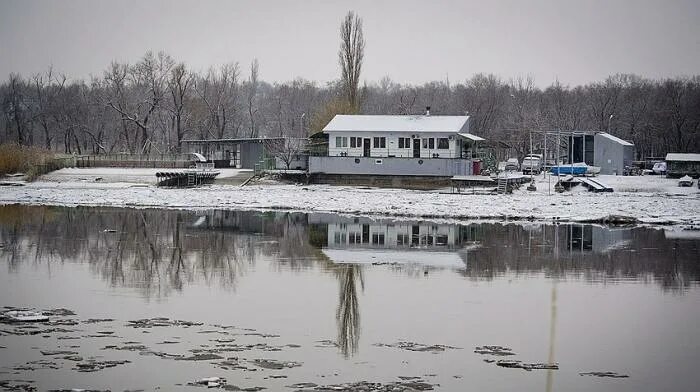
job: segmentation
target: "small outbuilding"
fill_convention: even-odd
[[[696,178],[700,178],[700,153],[668,153],[665,159],[667,166],[667,177],[679,178],[687,175]]]
[[[269,147],[277,142],[284,142],[284,138],[227,138],[223,139],[193,139],[183,140],[184,152],[193,153],[198,153],[204,156],[208,162],[213,162],[217,168],[224,168],[229,167],[243,169],[254,169],[265,162],[270,160],[273,156],[270,151]]]
[[[568,138],[569,147],[566,147],[567,151],[565,156],[570,159],[570,163],[577,163],[582,162],[588,165],[600,167],[600,174],[617,175],[622,175],[626,172],[625,167],[632,165],[634,158],[635,149],[634,144],[615,136],[605,132],[581,132],[575,131]]]
[[[612,174],[621,175],[626,172],[625,167],[633,164],[635,149],[634,144],[624,140],[605,132],[601,132],[594,135],[594,147],[593,151],[594,159],[594,165],[601,168],[600,174]]]

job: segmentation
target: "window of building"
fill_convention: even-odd
[[[349,235],[348,239],[350,244],[360,244],[361,242],[361,233],[357,232],[350,232]]]
[[[438,143],[437,148],[440,149],[449,149],[449,142],[448,138],[438,138]]]
[[[373,233],[372,236],[372,243],[378,245],[384,245],[385,241],[385,235],[382,233]]]
[[[356,147],[360,148],[361,146],[362,148],[362,138],[360,137],[356,137]]]
[[[338,232],[334,233],[334,243],[337,244],[345,244],[346,242],[346,233],[343,233]]]
[[[411,146],[411,139],[409,138],[400,138],[398,139],[399,143],[398,148],[410,148]]]
[[[425,149],[429,148],[428,147],[428,140],[429,139],[426,138],[422,139],[422,147]]]
[[[380,148],[386,148],[386,138],[384,137],[380,137]]]
[[[350,147],[352,148],[356,148],[356,139],[355,137],[351,137],[350,140]]]
[[[336,137],[336,147],[347,147],[347,137]]]
[[[373,147],[375,148],[379,148],[380,142],[380,138],[378,137],[374,137],[373,140]]]
[[[404,138],[398,138],[398,148],[405,148],[404,145]]]
[[[428,141],[428,148],[430,149],[434,149],[435,147],[435,139],[433,138],[429,138]]]
[[[410,244],[409,235],[407,234],[397,234],[397,245],[401,246]]]

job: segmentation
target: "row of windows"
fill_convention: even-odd
[[[434,237],[430,235],[422,235],[420,236],[415,236],[416,240],[416,244],[420,244],[422,246],[430,246],[434,245],[443,246],[448,245],[448,235],[438,235]],[[362,238],[362,233],[358,232],[351,232],[347,233],[347,238],[345,232],[334,232],[334,244],[345,244],[347,239],[347,243],[352,244],[359,244],[363,243]],[[412,235],[399,233],[396,239],[396,245],[403,246],[412,245]],[[385,233],[372,233],[371,238],[371,244],[381,245],[385,245]]]
[[[422,147],[425,149],[435,149],[436,141],[437,139],[437,149],[449,149],[449,138],[422,138]],[[373,137],[373,148],[386,148],[386,137]],[[362,137],[350,137],[350,148],[362,148]],[[411,138],[406,138],[400,137],[398,140],[398,148],[411,148]],[[342,137],[338,136],[336,140],[335,146],[339,148],[348,147],[348,137]]]

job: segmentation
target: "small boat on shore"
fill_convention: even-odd
[[[682,187],[691,187],[693,184],[693,178],[687,175],[685,175],[679,179],[679,186]]]

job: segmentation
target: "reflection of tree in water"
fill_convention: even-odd
[[[467,265],[460,273],[472,279],[492,279],[508,273],[525,276],[545,273],[548,277],[565,279],[581,277],[587,281],[611,283],[632,279],[648,283],[657,283],[665,290],[682,291],[700,282],[700,265],[696,261],[700,255],[697,241],[682,241],[666,239],[663,231],[644,228],[609,228],[587,225],[541,225],[535,230],[512,224],[481,224],[464,227],[475,227],[470,233],[470,240],[478,242],[480,247],[460,252]]]
[[[337,342],[341,351],[346,358],[357,353],[360,334],[360,316],[357,287],[358,280],[361,288],[364,289],[364,280],[361,267],[354,265],[340,265],[335,272],[339,283],[339,301],[336,314],[338,331],[338,335]]]
[[[219,282],[223,287],[234,288],[238,276],[245,273],[248,266],[254,264],[258,256],[276,252],[268,246],[259,246],[260,236],[232,231],[196,230],[189,226],[197,214],[179,211],[83,208],[16,207],[0,207],[0,242],[9,245],[0,249],[0,260],[7,260],[10,268],[18,268],[23,263],[45,264],[48,269],[56,263],[73,262],[88,263],[90,270],[112,285],[138,288],[146,298],[166,296],[173,290],[182,290],[185,284],[200,280],[209,285]]]

